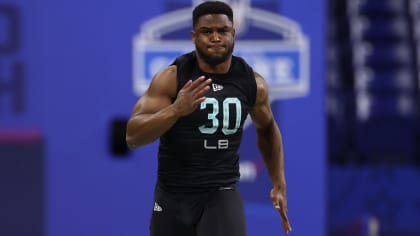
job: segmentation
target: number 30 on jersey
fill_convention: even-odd
[[[240,113],[242,112],[240,100],[237,98],[229,97],[224,99],[221,107],[222,113],[222,122],[219,121],[217,117],[220,111],[220,107],[218,99],[213,98],[207,98],[201,103],[200,108],[202,110],[206,109],[209,106],[211,106],[211,112],[209,112],[208,117],[212,124],[209,127],[204,125],[198,127],[201,133],[206,134],[214,134],[220,128],[223,134],[230,135],[236,133],[240,127],[242,114]],[[203,144],[205,149],[226,149],[230,146],[227,139],[222,139],[215,141],[215,143],[211,144],[205,139]],[[235,117],[234,127],[229,127],[231,115],[230,114],[230,106],[233,106],[236,114]],[[220,123],[223,125],[220,127]]]

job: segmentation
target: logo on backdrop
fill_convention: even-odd
[[[267,80],[270,90],[270,96],[272,100],[283,99],[306,96],[309,91],[309,59],[308,40],[297,23],[292,20],[282,16],[277,13],[252,7],[250,0],[229,0],[225,2],[230,4],[234,10],[234,20],[237,33],[234,54],[245,58],[250,65]],[[165,13],[143,23],[140,28],[140,32],[133,38],[133,85],[134,93],[139,96],[144,93],[155,73],[159,70],[167,66],[178,56],[195,49],[190,37],[192,25],[192,19],[191,15],[193,7],[203,1],[193,0],[192,6]]]
[[[234,54],[245,58],[252,67],[265,78],[269,86],[270,98],[274,100],[304,97],[309,93],[309,42],[298,23],[275,12],[251,6],[251,0],[227,0],[226,2],[231,5],[234,11],[236,35],[235,49]],[[140,28],[140,32],[133,38],[133,89],[135,94],[139,96],[144,93],[156,72],[170,64],[177,56],[194,50],[194,46],[191,40],[192,18],[192,8],[204,1],[200,0],[193,0],[191,5],[162,14],[143,23]],[[242,182],[254,182],[264,168],[260,160],[242,160],[240,168]],[[224,88],[213,84],[213,90],[219,90]],[[249,118],[245,124],[245,128],[251,123]]]

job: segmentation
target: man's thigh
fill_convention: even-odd
[[[188,212],[183,212],[183,208],[179,201],[175,198],[169,194],[165,194],[162,190],[156,188],[155,193],[153,210],[150,225],[150,236],[196,236],[195,231],[193,226],[188,218]]]
[[[231,190],[218,190],[209,201],[204,210],[203,214],[197,227],[197,236],[246,236],[246,230],[244,210],[242,199],[240,193],[236,188]]]

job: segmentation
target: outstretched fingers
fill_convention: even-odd
[[[292,230],[288,217],[287,200],[286,194],[284,193],[279,189],[277,189],[273,188],[270,194],[272,202],[274,207],[279,213],[281,217],[282,228],[286,234],[290,233]]]
[[[197,80],[193,81],[191,87],[189,88],[193,90],[192,91],[196,98],[203,96],[209,89],[210,88],[209,85],[210,85],[212,81],[209,77],[207,80],[204,76],[200,76]]]
[[[181,116],[189,114],[195,110],[200,103],[206,99],[205,94],[210,89],[210,85],[212,81],[211,79],[207,79],[203,76],[201,76],[194,81],[190,80],[186,82],[186,83],[178,93],[177,97],[173,104],[177,111]]]
[[[292,230],[289,221],[287,214],[287,208],[283,206],[278,208],[277,208],[280,214],[282,222],[282,226],[285,233],[287,234]]]
[[[200,76],[200,77],[193,81],[191,81],[191,80],[186,83],[183,89],[185,89],[185,92],[190,93],[196,102],[198,103],[202,102],[205,98],[204,96],[206,92],[210,89],[210,85],[212,81],[210,78],[206,79],[205,76]]]
[[[188,80],[186,84],[183,87],[184,90],[188,91],[192,91],[194,90],[203,83],[204,80],[205,82],[205,76],[201,76],[199,77],[195,80],[194,81],[192,80]]]

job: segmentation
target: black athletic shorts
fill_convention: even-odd
[[[234,187],[221,188],[215,191],[203,193],[167,193],[157,186],[155,190],[154,203],[150,226],[150,236],[246,236],[245,218],[242,199],[239,191]]]

